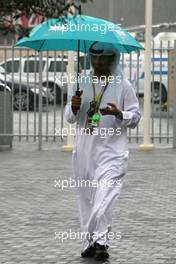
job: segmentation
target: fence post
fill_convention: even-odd
[[[145,68],[144,73],[145,71],[144,88],[144,135],[143,144],[139,146],[141,150],[152,150],[154,147],[154,145],[150,143],[150,124],[151,104],[151,50],[152,30],[152,7],[153,1],[151,0],[145,0],[145,15],[146,31],[145,54]]]
[[[68,84],[68,91],[67,89],[68,95],[71,94],[72,86],[72,82],[71,84],[70,79],[71,75],[74,75],[75,69],[75,60],[74,62],[75,53],[72,51],[68,51],[68,64],[67,69],[68,81],[69,79]],[[67,144],[63,146],[62,147],[62,151],[70,151],[70,153],[73,149],[74,136],[70,134],[70,130],[68,129],[69,132],[67,136]],[[75,125],[69,125],[70,129],[72,127],[75,127]],[[67,129],[68,127],[68,122],[67,124]]]
[[[39,52],[39,102],[38,119],[38,150],[42,150],[42,69],[43,71],[42,66],[42,52]]]
[[[173,94],[174,98],[173,103],[174,101],[173,110],[173,148],[176,148],[176,39],[174,42],[174,90]]]

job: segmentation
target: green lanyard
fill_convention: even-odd
[[[95,83],[92,82],[93,94],[93,100],[96,104],[95,108],[95,112],[98,112],[99,107],[104,93],[109,83],[108,81],[104,87],[103,86],[99,94],[96,96],[95,91]]]

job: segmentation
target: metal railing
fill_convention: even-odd
[[[42,139],[45,141],[54,140],[52,141],[63,140],[62,134],[56,134],[56,130],[62,130],[66,123],[64,119],[64,105],[66,104],[67,90],[67,84],[61,81],[66,74],[67,54],[59,52],[42,52],[42,106],[43,110],[40,114],[40,119],[38,110],[39,104],[39,57],[38,53],[31,50],[19,48],[7,47],[0,47],[0,83],[10,88],[12,93],[13,129],[13,138],[19,140],[32,141],[37,142],[39,134],[39,120],[42,119]],[[173,113],[174,105],[172,101],[172,95],[174,88],[174,81],[172,84],[173,73],[168,65],[172,64],[169,53],[173,50],[173,43],[169,42],[164,44],[161,42],[156,46],[154,42],[151,61],[151,70],[152,74],[151,87],[151,139],[153,144],[171,144],[173,141]],[[125,76],[129,79],[133,86],[139,99],[141,112],[143,112],[144,71],[144,56],[142,52],[141,53],[125,54],[121,55],[121,66],[124,72]],[[143,117],[137,128],[128,130],[129,139],[129,143],[134,143],[141,144],[143,136]],[[82,66],[85,74],[87,70],[85,68],[88,64],[85,57],[82,61]],[[6,91],[5,89],[4,100],[6,100]],[[7,135],[5,128],[3,135]]]

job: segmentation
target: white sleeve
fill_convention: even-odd
[[[71,101],[73,95],[75,95],[75,93],[77,85],[75,83],[71,89],[69,89],[67,97],[67,103],[65,107],[65,117],[67,121],[67,122],[71,123],[71,124],[76,122],[78,118],[79,112],[79,110],[78,110],[76,115],[72,112]]]
[[[122,110],[123,116],[122,125],[132,129],[136,127],[140,120],[141,116],[141,114],[139,108],[139,102],[134,89],[132,85],[128,82],[127,83],[127,87],[126,87],[124,96],[123,101],[123,112]]]

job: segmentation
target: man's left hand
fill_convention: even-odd
[[[100,108],[100,113],[103,115],[113,115],[121,119],[123,119],[123,115],[121,111],[119,110],[115,104],[111,103],[107,103],[108,106],[105,108]],[[111,107],[108,107],[109,106]]]

